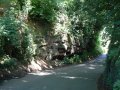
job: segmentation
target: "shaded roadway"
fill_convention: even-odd
[[[90,62],[84,63],[86,64],[74,65],[57,69],[53,70],[47,70],[40,72],[34,73],[30,73],[24,77],[19,79],[14,79],[6,81],[0,85],[0,90],[97,90],[97,80],[102,72],[103,72],[104,68],[103,62],[106,57],[105,55],[101,55],[94,60]]]

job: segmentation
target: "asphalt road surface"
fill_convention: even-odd
[[[104,71],[104,66],[103,64],[104,60],[102,60],[106,58],[106,56],[104,55],[102,55],[98,57],[93,61],[89,62],[84,63],[86,64],[74,65],[57,69],[53,70],[48,70],[40,72],[34,73],[30,73],[24,77],[22,78],[9,80],[4,81],[0,86],[0,90],[97,90],[97,80],[102,72]]]

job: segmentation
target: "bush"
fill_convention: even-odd
[[[39,19],[45,20],[47,22],[53,22],[55,19],[55,15],[56,17],[55,13],[56,15],[57,4],[55,0],[31,0],[32,2],[32,7],[33,7],[29,14],[30,14],[30,17],[36,19],[37,17],[37,21]]]
[[[82,59],[82,61],[87,61],[89,55],[87,51],[85,51],[87,50],[83,51],[81,55],[80,55]]]
[[[120,90],[120,80],[118,80],[114,83],[113,90]]]
[[[23,61],[28,60],[26,61],[30,60],[31,56],[32,58],[35,53],[35,49],[36,49],[33,38],[33,34],[27,25],[19,20],[14,13],[14,8],[11,8],[11,9],[6,12],[5,11],[5,16],[0,19],[0,50],[1,54],[0,56],[3,57],[5,55],[7,55],[12,58],[15,58],[20,61],[22,60]]]
[[[15,58],[11,58],[9,55],[5,55],[1,58],[0,63],[0,68],[8,68],[13,67],[17,65],[16,63],[16,59]]]
[[[72,57],[65,57],[63,61],[64,63],[65,64],[73,64],[82,63],[81,59],[79,55],[75,55]]]

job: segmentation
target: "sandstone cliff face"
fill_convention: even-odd
[[[59,57],[63,57],[69,54],[73,54],[78,52],[80,51],[82,47],[79,45],[81,45],[80,41],[80,37],[79,39],[75,39],[73,35],[69,32],[69,28],[70,24],[67,16],[65,15],[60,15],[57,19],[54,25],[50,25],[50,24],[43,21],[34,21],[30,20],[29,23],[28,23],[31,28],[33,28],[33,29],[35,33],[35,41],[37,48],[36,52],[38,56],[45,60],[62,59],[64,59]],[[62,20],[59,18],[63,18]]]

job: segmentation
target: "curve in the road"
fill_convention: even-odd
[[[54,70],[48,70],[41,72],[35,73],[31,73],[22,78],[18,79],[8,80],[10,81],[4,81],[4,83],[0,86],[0,90],[97,90],[97,83],[96,85],[97,80],[102,72],[103,72],[104,68],[103,64],[100,62],[99,64],[99,60],[100,61],[106,58],[106,57],[102,55],[97,58],[92,62],[78,65],[75,65],[58,69]]]

